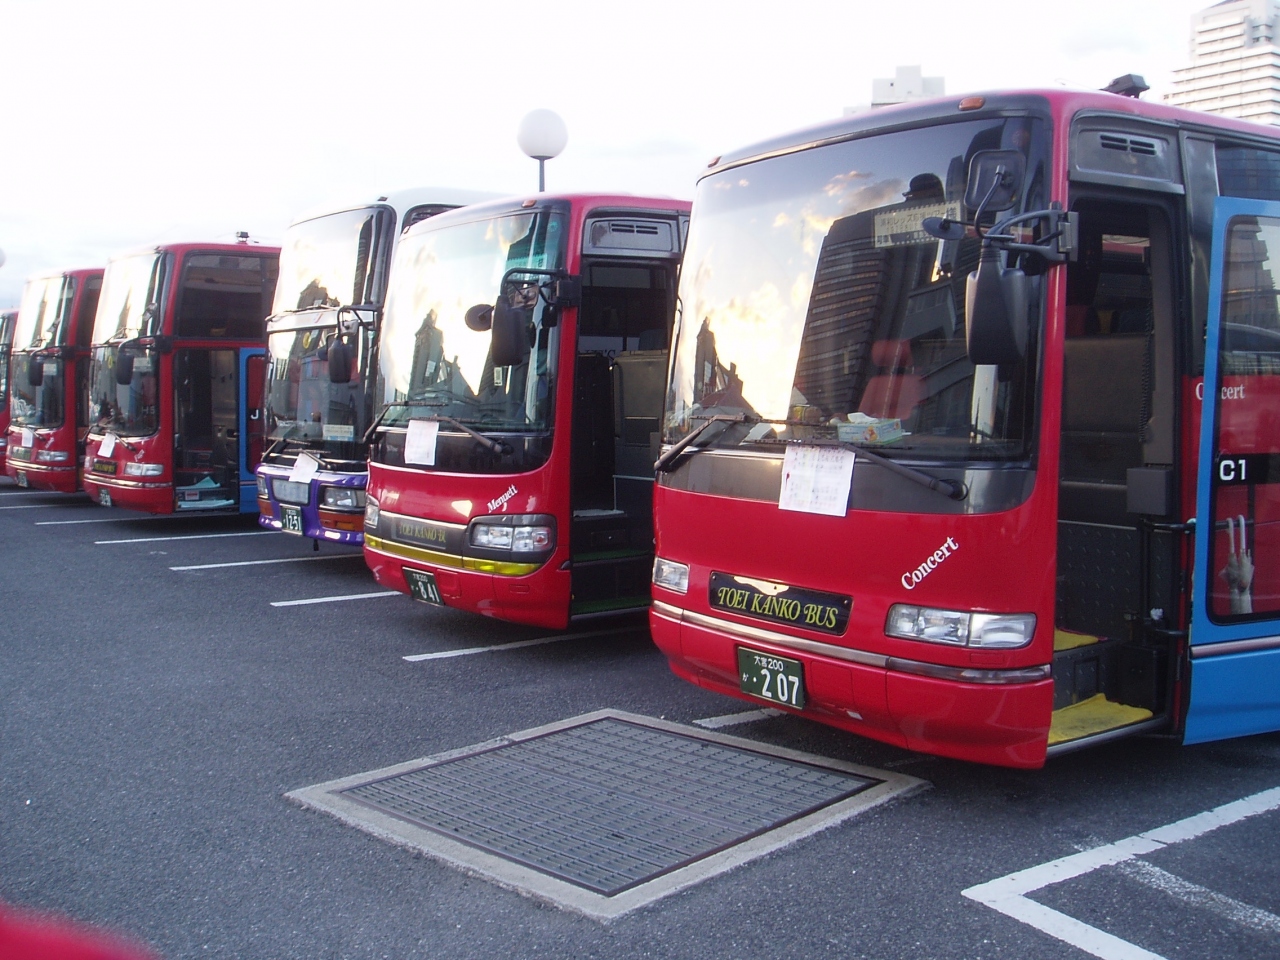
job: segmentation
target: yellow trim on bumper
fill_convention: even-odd
[[[537,571],[544,564],[501,561],[464,557],[413,546],[373,536],[365,532],[365,543],[369,548],[389,555],[450,568],[508,576],[523,576]]]

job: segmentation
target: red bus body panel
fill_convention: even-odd
[[[79,371],[83,368],[87,372],[88,350],[77,348],[64,359],[63,424],[56,428],[35,428],[33,451],[51,451],[66,452],[67,460],[60,462],[40,462],[35,459],[6,458],[3,469],[11,479],[17,480],[19,471],[23,474],[24,485],[37,489],[72,494],[81,489],[81,460],[78,447],[88,429],[78,425],[78,407]],[[86,294],[84,281],[102,277],[103,270],[98,268],[67,271],[62,275],[76,279],[75,293],[70,309],[70,324],[67,336],[70,345],[79,341],[79,321],[86,321],[92,326],[93,316],[81,317],[81,306]],[[23,428],[8,424],[10,412],[4,414],[7,449],[22,448]]]

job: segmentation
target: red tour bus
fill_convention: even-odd
[[[1034,769],[1052,755],[1129,734],[1155,731],[1192,742],[1280,729],[1280,369],[1280,130],[1106,94],[1052,91],[953,98],[873,111],[722,157],[701,177],[682,275],[655,501],[654,638],[679,676],[715,691],[774,706],[905,748],[987,763]]]
[[[27,280],[17,318],[10,364],[12,406],[6,435],[8,455],[5,471],[20,486],[69,493],[79,490],[84,441],[88,428],[88,375],[90,339],[104,272],[100,269],[83,269],[48,274]]]
[[[396,253],[379,345],[382,412],[372,426],[364,550],[378,582],[421,599],[507,620],[560,628],[572,619],[646,607],[652,558],[652,487],[676,277],[689,203],[631,196],[542,194],[444,212],[409,229]]]
[[[7,461],[7,432],[10,416],[9,410],[8,385],[10,349],[17,314],[17,310],[6,310],[0,313],[0,468],[4,467]]]
[[[270,310],[278,266],[278,248],[240,244],[169,244],[122,256],[108,263],[94,329],[90,384],[90,411],[93,424],[87,442],[83,487],[98,502],[157,514],[218,511],[257,512],[254,467],[260,458],[263,438],[260,410],[265,373],[265,319]]]

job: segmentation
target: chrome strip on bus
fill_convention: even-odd
[[[933,664],[897,657],[886,656],[796,637],[761,628],[738,623],[684,609],[656,600],[652,604],[653,612],[664,618],[730,634],[744,639],[765,642],[792,649],[859,664],[940,679],[979,684],[1017,684],[1035,682],[1046,679],[1051,675],[1051,667],[1047,664],[1034,667],[994,670]]]
[[[1100,733],[1049,745],[1046,751],[1046,758],[1051,758],[1115,740],[1127,738],[1140,733],[1153,731],[1167,725],[1168,717],[1162,714],[1147,720],[1120,726]]]
[[[1280,649],[1280,636],[1258,638],[1201,645],[1192,645],[1190,649],[1191,659],[1198,659],[1229,654],[1276,649]]]
[[[95,473],[91,471],[84,474],[84,478],[101,486],[116,487],[123,489],[157,489],[172,488],[172,484],[161,482],[146,482],[125,480],[112,475]]]

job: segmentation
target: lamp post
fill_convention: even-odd
[[[539,192],[545,192],[545,178],[544,167],[545,161],[556,157],[563,151],[568,139],[567,127],[561,117],[552,111],[544,109],[535,109],[526,115],[520,123],[517,134],[517,142],[525,154],[539,162]]]

